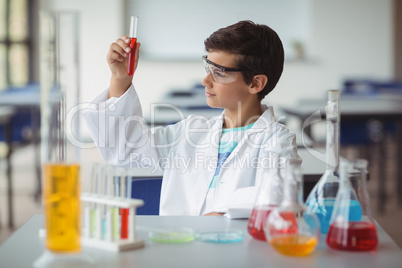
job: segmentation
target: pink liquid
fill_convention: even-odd
[[[378,240],[375,225],[369,222],[349,222],[346,227],[342,225],[334,223],[331,225],[328,233],[326,242],[331,248],[350,251],[365,251],[374,249],[378,245]]]
[[[272,210],[276,206],[266,206],[254,208],[249,219],[248,226],[248,231],[251,236],[256,239],[264,241],[267,241],[264,230],[267,226],[268,217]],[[298,234],[298,229],[297,220],[293,212],[284,211],[279,213],[280,217],[284,220],[289,223],[286,228],[280,229],[275,229],[275,225],[270,227],[269,231],[271,235],[290,234]]]
[[[128,237],[128,223],[129,209],[127,208],[122,208],[120,209],[121,219],[121,239],[127,239]]]
[[[266,225],[267,220],[270,213],[274,206],[265,206],[263,207],[258,207],[254,208],[249,219],[248,226],[248,231],[250,235],[254,238],[259,240],[266,241],[265,233],[264,232],[264,228]]]
[[[129,76],[133,76],[134,75],[135,67],[135,53],[137,45],[137,38],[130,38],[130,45],[131,51],[132,52],[128,53],[127,67],[127,73]]]

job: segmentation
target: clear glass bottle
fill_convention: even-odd
[[[264,226],[266,225],[266,221],[269,214],[273,208],[278,206],[282,200],[282,191],[283,187],[282,183],[283,167],[283,163],[281,164],[285,158],[283,158],[280,154],[276,154],[272,159],[274,160],[270,163],[274,166],[270,170],[268,176],[262,180],[260,185],[258,186],[258,190],[256,199],[248,224],[248,231],[250,235],[254,238],[259,240],[266,241]]]
[[[328,102],[325,108],[326,112],[326,125],[327,129],[326,148],[326,171],[317,183],[310,193],[306,201],[306,205],[313,211],[316,213],[320,221],[321,229],[322,233],[326,234],[328,231],[336,195],[339,187],[339,177],[338,173],[339,163],[339,127],[340,123],[339,106],[339,90],[328,90]]]
[[[326,242],[331,248],[350,251],[364,251],[374,249],[378,243],[378,239],[375,225],[372,217],[368,191],[366,187],[367,161],[362,159],[352,161],[345,160],[341,162],[340,171],[341,178],[340,181],[340,187],[336,199],[330,226]]]
[[[272,209],[268,219],[265,231],[268,242],[281,254],[293,256],[304,256],[310,254],[315,248],[318,243],[320,234],[320,226],[318,218],[315,213],[305,206],[303,199],[303,189],[302,174],[300,166],[301,160],[292,158],[287,160],[286,175],[284,178],[284,197],[279,207]]]
[[[79,14],[75,12],[66,12],[60,13],[42,9],[40,19],[40,45],[41,55],[40,66],[41,78],[41,159],[44,185],[43,196],[46,232],[45,249],[42,255],[33,263],[33,267],[74,267],[93,264],[93,259],[81,250],[81,203],[80,198],[81,186],[80,148],[71,143],[72,135],[79,141],[79,116],[68,116],[68,112],[79,103],[79,71],[78,58],[74,57],[78,55],[78,44]]]

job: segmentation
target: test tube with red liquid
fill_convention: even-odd
[[[130,27],[130,32],[129,36],[130,40],[130,46],[131,50],[128,54],[127,65],[127,74],[130,76],[134,76],[135,66],[136,51],[137,45],[137,33],[138,17],[134,16],[131,16]]]
[[[121,239],[128,239],[129,237],[129,208],[122,208],[120,209],[121,219]],[[124,183],[124,187],[123,196],[128,199],[132,198],[131,197],[131,177],[127,172],[126,175],[127,176],[122,178],[122,183]]]
[[[125,169],[121,167],[116,167],[114,176],[115,192],[115,196],[122,198],[130,198],[131,194],[131,187],[128,187],[130,178],[128,177]],[[117,239],[120,235],[120,239],[127,239],[129,235],[129,208],[119,208],[114,214],[116,218],[112,219],[118,224],[118,213],[120,213],[120,228],[114,231],[114,238]]]

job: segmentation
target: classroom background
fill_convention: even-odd
[[[80,77],[79,84],[80,103],[88,102],[99,92],[108,86],[110,75],[105,58],[110,44],[128,31],[130,15],[139,15],[138,40],[141,44],[140,61],[133,83],[141,100],[145,118],[150,116],[155,103],[171,100],[175,102],[180,96],[193,97],[194,102],[198,104],[200,96],[192,93],[200,88],[199,83],[205,74],[201,58],[204,53],[203,41],[215,30],[241,20],[250,19],[257,23],[267,24],[277,31],[283,42],[286,57],[283,74],[276,88],[263,102],[273,106],[281,118],[300,136],[303,131],[298,121],[281,110],[285,106],[297,106],[310,100],[324,99],[329,89],[350,90],[364,95],[377,94],[392,95],[402,103],[402,1],[396,0],[286,0],[282,1],[268,0],[207,0],[203,1],[189,0],[80,0],[63,1],[59,0],[0,0],[0,109],[7,104],[5,94],[40,83],[39,63],[40,59],[39,50],[40,40],[39,27],[40,11],[44,9],[63,12],[77,12],[79,16],[78,47]],[[15,125],[28,119],[26,125],[22,123],[12,147],[14,221],[12,229],[8,227],[9,221],[7,195],[7,157],[9,148],[4,136],[4,126],[0,138],[0,244],[34,214],[43,213],[41,201],[38,195],[37,164],[36,165],[38,142],[35,131],[32,125],[38,110],[23,110],[15,121]],[[397,147],[398,137],[392,128],[382,129],[380,134],[364,143],[352,142],[341,144],[341,156],[364,156],[370,159],[370,177],[368,185],[375,218],[397,243],[402,248],[402,232],[398,225],[402,217],[402,209],[396,189],[399,180],[397,170],[401,164]],[[325,122],[314,126],[309,134],[313,145],[320,150],[325,147]],[[90,164],[102,160],[96,148],[82,150],[82,159]],[[90,139],[85,126],[81,125],[81,135],[84,140]],[[84,175],[82,183],[84,189],[89,185]],[[383,196],[379,195],[378,187],[384,187]],[[89,168],[84,168],[84,174],[89,174]],[[380,159],[384,160],[385,167],[380,165]]]

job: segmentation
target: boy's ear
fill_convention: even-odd
[[[253,80],[251,84],[250,83],[249,92],[251,94],[256,94],[262,90],[263,90],[266,85],[268,81],[267,75],[261,74],[253,77]]]

